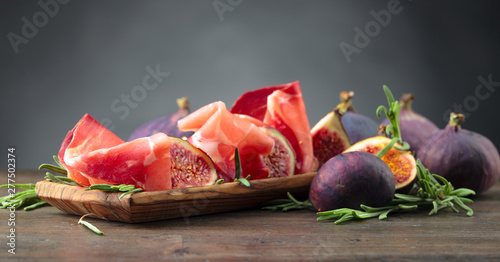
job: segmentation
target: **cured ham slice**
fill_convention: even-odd
[[[78,170],[84,175],[117,184],[131,184],[144,189],[146,191],[167,190],[172,188],[171,183],[170,169],[171,165],[170,154],[170,139],[165,133],[158,133],[152,136],[138,139],[109,148],[100,149],[66,160],[67,164]]]
[[[193,112],[189,115],[178,121],[178,128],[183,131],[196,131],[188,140],[192,144],[207,153],[212,159],[218,171],[220,177],[228,181],[233,181],[235,177],[234,152],[236,147],[239,149],[242,166],[242,177],[249,175],[253,177],[261,177],[271,172],[267,167],[260,156],[266,156],[270,154],[274,145],[274,140],[270,137],[255,124],[257,120],[251,120],[240,117],[229,112],[223,102],[219,101],[207,105]]]
[[[317,160],[314,156],[313,151],[312,138],[310,132],[310,125],[307,117],[299,82],[295,82],[278,86],[266,87],[252,91],[247,92],[237,99],[231,110],[232,113],[249,115],[280,131],[288,140],[292,146],[296,154],[296,168],[295,172],[298,174],[316,171],[319,165]]]
[[[142,188],[146,191],[162,190],[171,189],[170,165],[170,140],[167,135],[160,133],[153,136],[125,142],[94,119],[87,113],[66,136],[61,146],[58,156],[63,166],[67,169],[69,177],[83,186],[88,186],[94,184],[132,184]]]
[[[125,142],[102,125],[88,114],[85,114],[72,130],[69,131],[63,141],[58,154],[58,157],[61,163],[66,169],[68,172],[68,177],[80,184],[84,186],[89,186],[92,184],[101,184],[107,182],[100,180],[90,178],[91,182],[88,177],[84,175],[78,170],[69,165],[66,164],[66,159],[70,160],[83,154],[99,149],[112,147],[123,143]]]

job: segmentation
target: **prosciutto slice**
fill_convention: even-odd
[[[280,131],[288,140],[292,146],[296,154],[296,168],[295,173],[298,174],[316,171],[318,167],[318,162],[313,153],[312,138],[310,132],[310,125],[308,120],[300,86],[298,81],[277,86],[266,87],[252,91],[247,92],[237,99],[231,110],[232,113],[249,115]]]
[[[61,163],[66,169],[68,172],[68,177],[80,184],[84,186],[89,186],[92,184],[101,184],[107,181],[99,181],[99,180],[87,177],[78,170],[67,164],[66,160],[70,161],[74,158],[86,153],[99,149],[112,147],[123,143],[125,142],[102,125],[88,114],[85,114],[72,130],[69,131],[63,141],[58,154],[58,157]]]
[[[170,162],[170,140],[166,134],[159,133],[152,136],[138,139],[129,142],[125,142],[103,126],[89,115],[86,114],[67,135],[62,144],[58,155],[62,165],[68,170],[68,177],[85,186],[102,183],[111,184],[132,184],[142,188],[146,191],[164,190],[171,189]]]
[[[115,146],[110,148],[100,149],[72,158],[70,163],[66,162],[87,176],[117,184],[131,184],[144,189],[146,191],[167,190],[172,188],[171,183],[170,169],[171,165],[170,154],[170,139],[165,133],[158,133],[152,136],[138,139]]]
[[[220,177],[228,181],[233,181],[235,177],[234,152],[236,147],[238,147],[242,164],[242,176],[261,177],[263,172],[268,174],[271,172],[267,167],[260,156],[266,156],[270,154],[274,145],[274,140],[259,128],[255,123],[259,123],[260,121],[246,119],[230,113],[223,102],[219,101],[207,105],[193,112],[189,115],[178,121],[178,128],[183,131],[196,131],[188,140],[192,144],[207,153],[212,159],[218,171]]]

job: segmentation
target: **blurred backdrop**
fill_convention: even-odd
[[[188,95],[193,110],[220,99],[230,106],[244,91],[300,80],[311,127],[339,102],[339,91],[350,90],[355,91],[354,104],[358,111],[375,119],[375,108],[386,101],[381,85],[387,84],[397,98],[406,91],[415,94],[414,109],[444,128],[448,112],[462,110],[468,117],[463,127],[484,134],[500,147],[499,123],[500,79],[500,4],[496,1],[418,1],[400,0],[360,1],[226,0],[171,1],[72,1],[41,0],[37,1],[0,1],[1,55],[1,108],[0,151],[10,146],[16,147],[17,169],[33,169],[43,162],[51,162],[68,130],[86,113],[104,123],[125,141],[136,127],[144,122],[177,111],[176,98]]]

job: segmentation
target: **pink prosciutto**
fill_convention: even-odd
[[[178,128],[183,131],[196,131],[188,140],[192,144],[207,153],[212,159],[217,169],[220,178],[224,178],[226,182],[234,180],[235,176],[234,153],[236,146],[239,150],[242,167],[242,177],[249,175],[253,178],[257,178],[265,176],[271,172],[264,162],[261,156],[266,156],[270,154],[274,145],[274,140],[259,128],[256,124],[261,122],[257,120],[251,120],[240,117],[229,112],[223,102],[219,101],[207,105],[193,112],[189,115],[178,121]]]
[[[102,125],[88,114],[85,114],[72,130],[69,131],[63,141],[58,154],[58,157],[62,165],[65,167],[68,172],[68,177],[80,184],[84,186],[88,186],[92,184],[100,184],[106,182],[94,179],[90,177],[90,179],[79,171],[70,165],[66,164],[66,159],[70,161],[74,158],[86,153],[99,149],[112,147],[123,143],[125,142]]]
[[[171,182],[170,169],[171,165],[170,154],[170,140],[168,136],[162,133],[128,142],[123,141],[87,114],[77,124],[68,134],[62,144],[59,155],[62,164],[68,171],[68,176],[81,184],[86,186],[97,183],[118,184],[131,184],[142,188],[146,191],[166,190],[171,188]]]
[[[310,125],[308,120],[299,82],[294,82],[277,86],[266,87],[252,91],[247,92],[237,99],[231,109],[231,113],[249,115],[280,131],[288,140],[292,146],[296,154],[296,174],[311,172],[316,171],[319,165],[317,160],[313,153],[312,138],[310,132]]]

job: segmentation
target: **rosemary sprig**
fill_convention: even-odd
[[[18,189],[22,190],[6,196],[0,197],[0,209],[13,208],[19,208],[24,207],[24,210],[27,211],[32,210],[36,208],[47,204],[47,202],[43,201],[36,195],[35,188],[35,184],[30,183],[28,184],[8,184],[0,185],[0,188],[10,188],[14,187],[14,190],[18,188]]]
[[[293,210],[307,209],[312,207],[312,203],[308,200],[302,201],[300,201],[293,197],[291,193],[287,191],[287,195],[288,199],[279,199],[268,201],[264,203],[262,209],[264,210],[268,210],[275,211],[280,210],[284,212],[288,211]]]
[[[83,186],[81,185],[69,178],[65,176],[56,176],[49,172],[46,172],[46,176],[44,178],[48,181],[56,183],[68,185],[73,186]]]
[[[78,224],[81,224],[85,226],[95,233],[99,235],[103,235],[104,233],[95,226],[88,222],[83,220],[83,218],[91,214],[87,214],[85,215],[84,215],[79,219]]]
[[[249,180],[251,176],[249,175],[245,178],[241,178],[242,169],[241,166],[241,162],[240,157],[239,150],[236,146],[235,151],[235,177],[234,182],[239,182],[244,185],[248,187],[250,187],[251,186]]]
[[[40,170],[45,169],[62,174],[67,175],[67,171],[61,164],[59,158],[55,155],[53,156],[54,162],[58,165],[49,164],[45,163],[40,165],[38,169]]]
[[[382,105],[379,106],[376,111],[376,115],[380,118],[381,111],[384,111],[386,115],[390,122],[390,124],[385,127],[385,131],[387,135],[392,135],[393,141],[384,147],[377,155],[378,157],[382,156],[393,147],[399,150],[408,150],[410,147],[410,145],[402,140],[399,122],[399,116],[400,110],[402,105],[395,99],[390,90],[385,84],[383,88],[386,95],[388,101],[389,109]],[[395,144],[395,142],[401,144],[401,146]]]
[[[361,210],[346,208],[337,209],[329,211],[319,212],[316,214],[321,216],[317,218],[318,221],[329,220],[336,220],[335,225],[350,220],[357,220],[377,217],[382,220],[387,218],[389,213],[399,212],[416,209],[421,207],[428,206],[432,207],[429,215],[435,214],[440,210],[448,207],[458,213],[457,206],[466,211],[468,216],[473,216],[473,210],[466,205],[474,202],[465,196],[476,194],[473,190],[464,188],[454,189],[450,182],[438,175],[430,173],[422,164],[417,158],[417,179],[416,184],[418,188],[416,195],[396,194],[391,204],[384,207],[371,207],[364,205],[360,205]]]
[[[120,195],[119,199],[120,199],[129,194],[143,191],[143,189],[142,188],[138,188],[134,185],[127,185],[123,184],[119,185],[101,184],[94,184],[85,189],[85,191],[92,190],[97,190],[115,192],[124,192],[124,193]]]

